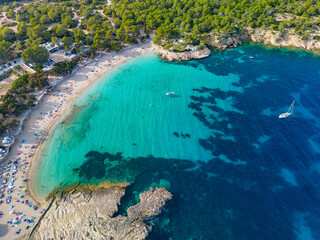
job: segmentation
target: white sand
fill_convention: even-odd
[[[10,153],[4,162],[6,167],[8,160],[14,161],[18,156],[20,159],[17,165],[18,172],[11,177],[11,169],[8,171],[10,174],[4,178],[8,178],[15,177],[13,193],[7,195],[7,187],[4,193],[3,203],[0,205],[0,209],[3,213],[0,223],[0,239],[14,239],[30,233],[33,226],[37,223],[48,203],[36,196],[32,186],[33,178],[39,154],[41,148],[49,133],[64,114],[73,101],[91,84],[109,71],[127,60],[145,53],[153,52],[158,50],[156,46],[150,41],[123,50],[118,53],[105,53],[100,57],[86,66],[80,66],[78,70],[65,79],[56,86],[55,90],[45,96],[41,101],[33,110],[25,123],[25,127],[21,134],[16,137],[16,142],[12,147]],[[21,223],[18,225],[6,223],[19,216],[21,217]],[[26,199],[39,207],[36,211],[24,203],[22,204]],[[8,195],[12,195],[12,199],[10,204],[4,203],[5,199]],[[37,137],[34,133],[39,130],[42,133]],[[25,219],[29,220],[34,219],[32,223],[24,222]],[[14,233],[21,228],[21,234]],[[30,230],[25,230],[26,226],[30,226]],[[4,170],[2,166],[1,172],[3,177]],[[14,209],[15,213],[9,214]],[[27,182],[22,181],[27,178]],[[9,207],[13,205],[13,209]]]

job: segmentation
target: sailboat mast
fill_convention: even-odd
[[[295,100],[294,100],[291,105],[289,109],[288,113],[292,113],[293,112],[293,108],[294,106]]]

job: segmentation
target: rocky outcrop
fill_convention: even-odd
[[[229,34],[231,35],[226,35],[220,36],[212,35],[204,38],[204,41],[207,45],[220,50],[224,50],[228,48],[237,47],[237,46],[242,44],[242,41],[246,40],[248,37],[245,35],[241,35]]]
[[[219,35],[211,34],[203,38],[203,40],[206,45],[216,49],[223,50],[236,47],[241,44],[245,41],[250,41],[258,43],[262,43],[266,45],[270,45],[278,47],[290,47],[314,51],[320,50],[320,41],[315,39],[314,40],[314,36],[320,36],[320,31],[319,33],[315,32],[309,34],[309,36],[305,39],[295,33],[294,30],[287,30],[282,32],[278,31],[274,31],[266,29],[256,29],[248,28],[239,33],[232,33]],[[193,59],[199,59],[207,57],[211,54],[210,50],[206,48],[202,50],[179,52],[174,52],[162,50],[159,53],[160,57],[166,60],[171,61],[176,60],[181,61]]]
[[[319,50],[320,50],[320,41],[318,40],[313,39],[314,33],[309,35],[307,39],[303,40],[301,36],[297,35],[292,31],[284,32],[284,33],[261,29],[254,29],[250,35],[250,39],[251,41],[261,43],[278,47],[290,47],[304,49],[312,51]]]
[[[172,199],[172,194],[163,188],[152,188],[148,191],[140,194],[140,202],[127,210],[127,216],[113,216],[118,210],[118,206],[125,193],[125,188],[115,187],[106,189],[105,188],[99,189],[94,192],[83,190],[74,194],[70,193],[62,199],[56,200],[50,208],[34,233],[31,239],[91,239],[100,240],[104,239],[115,240],[119,239],[137,240],[144,239],[148,236],[152,229],[151,225],[145,223],[160,213],[167,201]]]
[[[163,59],[170,61],[175,61],[173,60],[182,61],[187,61],[193,59],[200,59],[208,57],[211,53],[209,49],[207,48],[203,48],[205,49],[192,51],[178,52],[174,52],[162,50],[159,53],[160,57]]]
[[[295,34],[293,30],[288,30],[284,32],[274,31],[266,29],[253,29],[249,28],[244,30],[243,30],[241,34],[234,33],[217,36],[218,35],[211,35],[204,38],[204,40],[207,45],[217,49],[223,50],[241,45],[243,41],[250,41],[258,43],[262,43],[266,45],[270,45],[278,47],[290,47],[303,49],[313,51],[320,50],[320,41],[312,38],[316,35],[320,35],[316,33],[310,33],[307,39],[302,39],[302,37],[296,34]]]

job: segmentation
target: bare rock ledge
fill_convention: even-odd
[[[120,216],[113,217],[118,210],[121,198],[125,195],[125,187],[114,187],[109,189],[102,188],[92,192],[87,190],[83,190],[77,193],[72,194],[70,193],[62,199],[55,200],[31,238],[36,239],[75,239],[116,240],[120,239],[137,240],[144,239],[148,236],[152,229],[151,225],[146,224],[146,221],[150,220],[155,216],[159,215],[167,201],[172,199],[172,194],[164,188],[152,188],[148,191],[140,194],[140,202],[127,210],[127,216]]]
[[[209,49],[207,48],[203,48],[205,49],[193,51],[177,52],[173,52],[162,50],[159,52],[159,56],[163,59],[167,60],[168,61],[175,61],[173,60],[182,61],[187,61],[193,59],[200,59],[208,57],[211,53]]]

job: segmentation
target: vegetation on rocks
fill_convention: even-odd
[[[187,43],[198,45],[201,42],[203,35],[213,32],[218,34],[229,33],[239,33],[245,28],[269,28],[276,31],[281,31],[290,28],[294,29],[297,34],[307,33],[313,30],[318,30],[320,22],[319,14],[320,12],[320,3],[315,0],[261,0],[259,1],[251,0],[161,0],[157,1],[149,0],[114,0],[110,7],[106,7],[104,13],[108,16],[119,22],[118,27],[121,33],[130,34],[130,29],[134,29],[138,26],[148,33],[156,29],[155,43],[160,44],[174,38],[184,38]],[[283,16],[280,21],[279,16]]]

